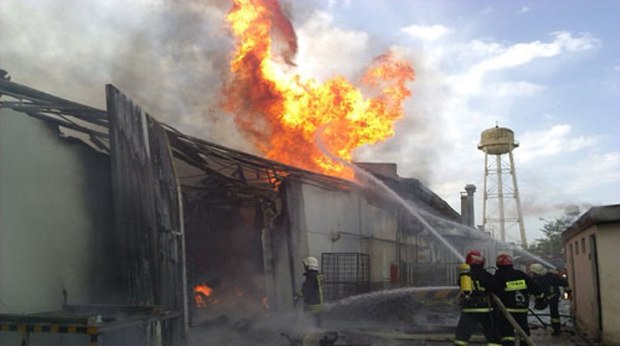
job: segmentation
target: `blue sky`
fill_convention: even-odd
[[[515,150],[516,166],[529,241],[540,236],[541,219],[561,216],[566,205],[577,204],[585,211],[590,205],[620,203],[620,25],[616,15],[620,12],[619,1],[518,1],[298,0],[285,3],[298,34],[299,52],[296,60],[300,74],[322,79],[339,74],[355,80],[374,57],[390,49],[413,62],[417,79],[412,83],[413,97],[406,102],[406,116],[396,124],[396,135],[380,145],[361,148],[354,154],[357,160],[398,162],[400,175],[420,178],[459,211],[459,192],[469,183],[477,184],[477,222],[481,223],[483,166],[484,154],[476,149],[481,131],[498,124],[513,129],[521,146]],[[103,85],[111,82],[127,92],[156,117],[190,133],[242,150],[255,151],[235,129],[230,117],[217,110],[222,70],[226,68],[228,55],[234,45],[223,19],[230,6],[226,1],[107,0],[95,1],[67,0],[1,0],[0,11],[0,67],[9,71],[15,81],[83,103],[105,108]]]

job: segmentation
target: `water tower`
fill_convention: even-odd
[[[484,230],[492,233],[494,237],[504,242],[512,242],[516,239],[510,237],[507,241],[506,236],[507,231],[511,232],[513,228],[518,227],[521,245],[525,248],[527,244],[518,189],[514,160],[512,151],[520,145],[515,141],[513,131],[507,128],[495,126],[482,132],[478,148],[485,153],[484,174],[483,217]]]

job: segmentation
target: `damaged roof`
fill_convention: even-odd
[[[187,165],[185,174],[178,176],[183,187],[197,188],[217,185],[221,189],[237,189],[249,188],[255,193],[257,188],[271,194],[286,177],[318,182],[323,186],[338,189],[349,189],[360,185],[350,181],[309,171],[226,147],[195,137],[185,134],[169,125],[159,122],[165,128],[175,158]],[[104,153],[110,154],[109,121],[107,111],[69,101],[10,81],[6,74],[0,77],[0,108],[7,107],[58,126],[66,136],[76,138],[88,145]],[[460,215],[455,211],[442,199],[426,187],[417,179],[396,177],[375,172],[386,184],[397,191],[401,195],[435,214],[441,215],[455,221],[460,222]],[[210,184],[209,180],[217,179],[217,184]]]

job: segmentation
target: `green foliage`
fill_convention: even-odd
[[[550,220],[545,220],[546,222],[541,230],[541,231],[547,238],[537,239],[534,245],[529,246],[528,251],[541,255],[551,257],[563,257],[563,250],[562,233],[572,222],[570,218],[564,217]]]

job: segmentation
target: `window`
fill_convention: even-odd
[[[581,249],[583,254],[587,253],[586,252],[585,247],[585,238],[582,237],[581,240]]]
[[[571,242],[569,245],[569,253],[570,257],[573,257],[573,246]]]
[[[575,247],[576,255],[579,255],[579,246],[578,241],[575,241]]]

